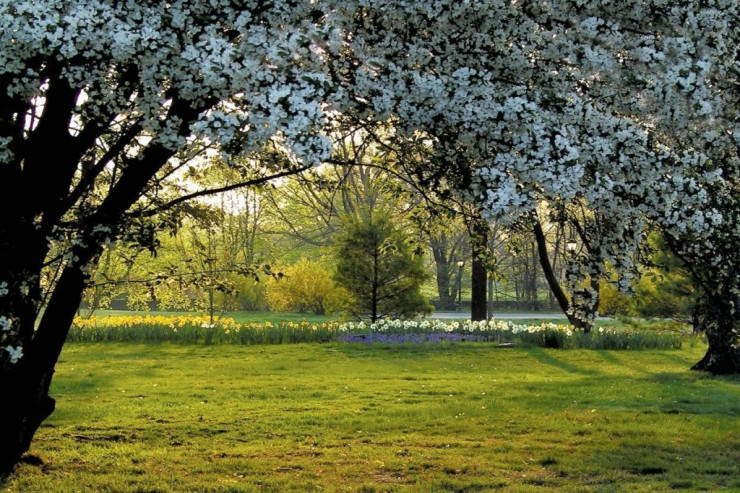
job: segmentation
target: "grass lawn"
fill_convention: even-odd
[[[704,352],[703,346],[680,350],[608,351],[498,348],[485,344],[387,347],[333,344],[302,344],[271,346],[202,346],[69,343],[63,353],[52,391],[58,400],[58,410],[41,429],[31,450],[44,464],[23,464],[4,486],[10,492],[99,491],[454,491],[547,491],[555,487],[565,491],[740,491],[740,377],[715,377],[687,370]]]

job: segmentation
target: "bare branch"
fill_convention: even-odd
[[[237,183],[219,187],[202,190],[178,197],[153,209],[143,211],[139,211],[127,214],[128,217],[150,217],[172,208],[179,204],[195,198],[212,195],[229,191],[240,188],[259,185],[278,178],[299,174],[311,168],[310,164],[296,169],[288,170],[278,173],[244,181]]]

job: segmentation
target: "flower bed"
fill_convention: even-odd
[[[208,317],[195,315],[175,316],[148,315],[144,316],[131,316],[76,318],[67,338],[73,342],[123,341],[128,342],[168,342],[190,344],[279,344],[303,342],[323,342],[336,341],[344,343],[385,344],[494,343],[498,345],[530,347],[609,349],[680,348],[684,339],[680,334],[647,330],[618,330],[614,328],[601,328],[586,335],[570,326],[550,323],[528,325],[499,320],[472,322],[429,320],[384,320],[373,323],[359,322],[340,323],[336,322],[314,323],[305,322],[259,323],[239,323],[231,318],[220,318],[211,322]]]
[[[648,330],[639,331],[610,328],[600,328],[588,334],[578,331],[572,326],[550,323],[535,325],[519,324],[501,320],[469,322],[430,320],[384,320],[369,324],[362,322],[345,324],[339,327],[340,334],[337,338],[340,342],[369,344],[420,343],[461,342],[494,342],[500,345],[532,347],[608,349],[639,349],[650,348],[677,349],[682,346],[683,337],[675,333],[665,333]]]
[[[304,322],[287,322],[276,324],[270,322],[258,323],[238,323],[233,318],[223,317],[211,321],[209,317],[194,315],[172,316],[124,316],[75,318],[68,336],[68,341],[75,342],[123,341],[128,342],[169,342],[191,344],[274,344],[304,342],[322,342],[334,340],[339,322],[314,323]]]

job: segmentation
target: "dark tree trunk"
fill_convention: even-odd
[[[493,305],[493,278],[490,274],[487,279],[487,311],[489,317],[493,317],[494,306]]]
[[[733,296],[728,288],[722,293],[706,294],[700,302],[701,306],[700,315],[702,326],[706,334],[709,345],[707,352],[703,358],[692,367],[692,369],[706,371],[715,374],[735,374],[740,373],[740,315],[737,310],[739,300],[737,295]]]
[[[93,259],[97,253],[95,247],[77,251],[79,263],[65,268],[47,305],[46,309],[32,340],[24,346],[24,357],[17,364],[2,372],[2,381],[0,391],[5,396],[11,396],[2,407],[2,419],[0,419],[0,435],[4,437],[0,450],[0,473],[9,473],[20,460],[23,454],[28,451],[33,437],[41,424],[55,409],[55,400],[48,395],[55,367],[68,333],[72,319],[79,306],[87,276],[80,267]]]
[[[481,217],[475,217],[473,227],[473,233],[471,239],[472,261],[471,288],[471,320],[476,321],[487,320],[487,273],[486,262],[488,254],[487,249],[489,226]]]
[[[74,147],[51,166],[45,166],[49,161],[48,149],[69,147],[55,145],[54,131],[68,134],[67,127],[51,123],[43,127],[41,122],[34,133],[40,136],[36,147],[42,146],[47,152],[29,153],[25,162],[28,169],[28,191],[33,190],[32,185],[61,181],[45,187],[44,193],[29,193],[25,212],[0,216],[0,274],[4,283],[9,281],[9,295],[0,297],[0,314],[10,314],[18,328],[13,328],[11,344],[20,345],[24,354],[16,363],[9,362],[0,368],[0,393],[4,400],[0,412],[0,473],[10,473],[28,448],[41,423],[54,411],[55,401],[48,395],[54,369],[82,297],[90,266],[97,261],[102,250],[103,238],[98,228],[108,225],[110,237],[115,238],[114,228],[123,220],[123,214],[140,196],[150,180],[175,152],[155,142],[141,152],[137,159],[131,159],[120,179],[93,213],[76,223],[77,243],[69,252],[69,260],[52,291],[38,328],[34,331],[41,299],[40,279],[48,247],[45,235],[51,234],[51,226],[68,211],[66,207],[75,202],[62,193],[71,187],[70,181],[75,169],[66,176],[47,176],[46,170],[59,174],[65,166],[74,168],[79,158]],[[189,124],[199,112],[181,101],[172,101],[171,112],[182,116],[182,135],[189,133]],[[51,99],[46,99],[52,116],[59,112],[51,108]],[[40,224],[34,220],[42,213],[43,218]],[[43,212],[32,208],[46,205]],[[38,171],[31,172],[35,165],[40,167]]]
[[[570,311],[570,303],[557,278],[553,271],[548,255],[546,239],[539,221],[535,221],[534,228],[534,235],[536,240],[540,263],[545,277],[552,293],[561,309],[566,316],[570,324],[586,333],[590,331],[592,327],[591,323],[582,320],[574,316]]]
[[[377,245],[373,253],[373,272],[371,296],[371,320],[374,324],[379,318],[378,314],[379,290],[379,259],[380,253]]]
[[[693,309],[692,320],[695,333],[705,332],[709,346],[703,358],[691,367],[692,370],[706,371],[715,374],[740,374],[740,264],[737,246],[731,251],[726,251],[727,271],[718,273],[701,258],[692,260],[693,254],[687,255],[684,249],[684,243],[667,233],[663,236],[669,248],[683,262],[684,266],[691,274],[699,293],[696,304]]]
[[[435,262],[436,272],[436,281],[439,299],[441,308],[446,309],[453,309],[455,302],[455,294],[451,288],[452,284],[450,281],[450,265],[446,256],[446,252],[437,245],[432,245],[432,250]]]
[[[3,436],[3,442],[0,448],[0,478],[4,475],[11,473],[22,457],[30,448],[31,441],[40,425],[53,411],[55,407],[55,401],[42,390],[45,385],[43,379],[34,371],[26,370],[26,365],[21,363],[18,367],[3,373],[4,382],[0,386],[4,395],[9,397],[0,413],[0,432]]]

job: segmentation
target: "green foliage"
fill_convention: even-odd
[[[303,258],[294,264],[281,270],[281,275],[270,281],[267,293],[267,299],[271,310],[289,312],[310,312],[316,315],[323,315],[341,310],[349,296],[346,291],[336,286],[332,278],[331,267],[327,266],[325,262],[313,261]]]
[[[641,278],[635,289],[634,307],[636,314],[647,317],[677,317],[689,320],[693,306],[696,302],[694,289],[691,280],[682,272],[669,271],[665,272],[650,272]]]
[[[681,261],[670,252],[662,239],[656,235],[649,239],[649,245],[653,251],[650,259],[653,266],[646,271],[635,288],[634,310],[637,315],[647,317],[671,317],[689,320],[696,301],[697,294],[690,275],[683,266]]]
[[[238,278],[233,280],[234,285],[236,292],[236,302],[237,310],[245,310],[252,311],[269,309],[266,294],[266,283],[257,281],[252,276],[238,276]]]
[[[87,491],[400,491],[436,492],[467,491],[737,491],[740,486],[738,431],[740,427],[739,377],[711,377],[685,368],[702,356],[705,346],[666,352],[559,351],[546,349],[494,349],[488,345],[427,346],[390,348],[346,344],[262,346],[257,347],[120,344],[70,344],[63,351],[51,392],[58,399],[57,410],[39,432],[30,452],[44,464],[23,463],[3,486],[8,493]]]
[[[408,243],[402,231],[394,225],[389,216],[380,214],[347,218],[335,244],[336,270],[334,278],[337,283],[351,293],[354,300],[348,311],[352,315],[369,318],[374,321],[384,317],[405,317],[431,312],[431,307],[419,290],[429,274],[424,269],[421,256],[416,254]]]
[[[631,301],[629,297],[621,292],[613,283],[601,280],[599,287],[599,298],[598,311],[600,315],[607,316],[625,315],[629,313]]]

